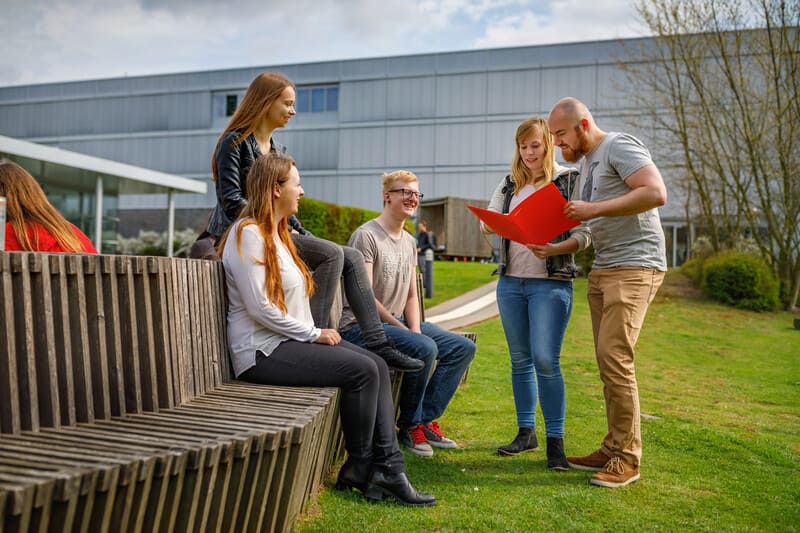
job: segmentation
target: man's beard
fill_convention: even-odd
[[[574,148],[569,146],[561,146],[562,156],[566,162],[575,163],[579,161],[587,152],[587,143],[588,135],[583,132],[578,126],[575,129],[577,136],[576,144]]]

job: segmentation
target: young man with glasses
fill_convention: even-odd
[[[398,350],[425,363],[423,370],[405,373],[399,403],[398,440],[413,453],[422,456],[433,456],[433,447],[456,448],[456,443],[443,434],[437,421],[445,411],[475,353],[476,347],[471,340],[428,322],[421,322],[416,281],[416,243],[414,237],[404,229],[404,224],[415,212],[423,195],[419,190],[419,180],[414,173],[404,170],[384,174],[382,179],[383,211],[378,217],[365,223],[353,233],[348,244],[363,253],[380,317],[387,336],[393,340]],[[344,339],[358,345],[364,345],[360,329],[348,306],[345,306],[340,324],[340,331]]]

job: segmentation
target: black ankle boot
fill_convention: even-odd
[[[336,490],[348,491],[355,488],[362,493],[366,491],[367,483],[372,467],[371,460],[354,459],[350,456],[339,470],[338,478],[335,486]]]
[[[373,353],[384,359],[389,367],[403,372],[407,371],[412,372],[422,370],[426,364],[421,360],[412,358],[402,353],[396,349],[392,340],[387,338],[386,342],[375,346],[368,346],[367,349]]]
[[[562,471],[569,470],[569,464],[565,455],[563,444],[563,438],[557,437],[547,437],[547,444],[546,448],[547,458],[547,467],[553,470]]]
[[[538,451],[538,442],[533,428],[520,427],[517,435],[513,441],[509,444],[498,448],[500,454],[513,456],[525,452],[534,451]]]
[[[409,506],[431,506],[436,504],[436,498],[429,494],[418,492],[410,483],[404,472],[396,473],[387,473],[381,470],[374,470],[371,476],[364,494],[367,499],[373,501],[381,501],[387,496],[391,496],[401,504]]]

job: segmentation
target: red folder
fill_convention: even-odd
[[[508,214],[504,214],[469,205],[468,208],[496,234],[521,244],[533,244],[540,245],[545,244],[562,233],[578,225],[579,221],[569,219],[563,215],[563,207],[567,202],[555,185],[550,183],[529,196]]]

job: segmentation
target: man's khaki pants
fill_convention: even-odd
[[[639,267],[617,267],[604,269],[594,269],[589,272],[588,298],[591,314],[597,363],[604,386],[608,431],[600,449],[609,457],[617,456],[628,464],[638,466],[641,458],[640,406],[634,364],[634,349],[648,308],[664,279],[664,273],[651,268]]]

